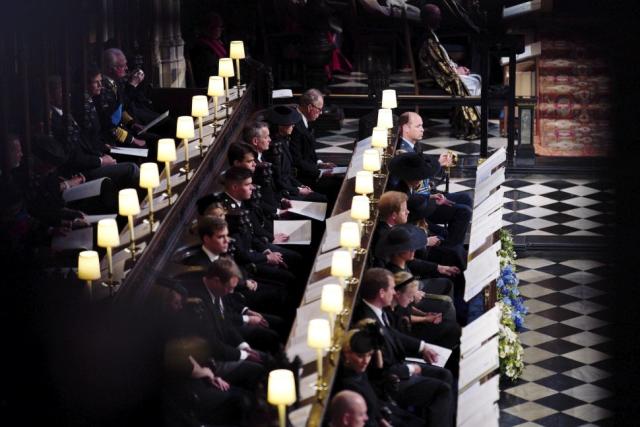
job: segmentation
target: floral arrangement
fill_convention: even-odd
[[[513,238],[509,230],[505,229],[500,229],[499,234],[501,242],[501,249],[497,252],[500,260],[500,267],[502,268],[508,264],[513,266],[516,258],[516,253],[514,247]]]
[[[499,337],[499,347],[500,369],[502,374],[514,381],[520,377],[524,369],[523,355],[524,351],[517,333],[524,325],[524,317],[527,313],[527,309],[524,305],[523,299],[518,288],[519,281],[516,274],[514,263],[516,256],[511,233],[507,230],[500,230],[501,248],[498,254],[500,261],[501,272],[497,282],[497,295],[501,312],[501,317]]]
[[[519,281],[515,273],[514,267],[510,264],[506,264],[501,270],[501,274],[497,281],[498,299],[500,301],[510,308],[511,313],[514,324],[514,331],[520,330],[524,324],[524,316],[528,313],[527,309],[524,305],[523,299],[518,288]]]
[[[509,378],[513,381],[517,380],[522,375],[524,368],[524,363],[523,358],[524,354],[524,350],[521,344],[518,334],[514,331],[515,327],[510,307],[502,302],[497,302],[500,306],[502,314],[499,332],[499,350],[500,368],[501,374]]]

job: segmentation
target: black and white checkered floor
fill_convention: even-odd
[[[525,320],[525,331],[520,334],[525,351],[524,358],[526,365],[522,378],[515,383],[503,384],[500,403],[501,415],[500,426],[553,426],[608,425],[608,418],[612,416],[612,337],[610,303],[607,291],[610,287],[608,264],[599,261],[568,256],[561,260],[530,257],[517,260],[517,273],[520,280],[520,287],[530,313]]]
[[[613,192],[613,183],[596,179],[576,179],[570,178],[556,179],[533,175],[522,178],[508,179],[503,186],[505,190],[505,200],[503,220],[505,227],[515,235],[524,236],[612,236],[614,231],[612,225],[614,223],[613,210],[615,199]],[[474,178],[453,180],[450,191],[468,191],[474,183]]]
[[[607,425],[612,414],[611,314],[608,290],[611,285],[609,264],[598,259],[584,258],[577,252],[566,251],[561,257],[525,257],[517,260],[517,274],[520,280],[520,287],[530,314],[525,317],[525,330],[520,334],[525,350],[525,370],[521,379],[515,383],[502,383],[500,426],[556,426]],[[613,234],[613,185],[609,182],[595,179],[552,178],[534,175],[505,181],[505,193],[504,226],[516,236],[551,236],[557,241],[577,238],[609,236]],[[471,190],[475,179],[453,179],[450,191]]]
[[[613,412],[612,383],[612,319],[608,290],[610,286],[610,265],[603,254],[584,257],[580,251],[565,250],[561,256],[525,256],[516,261],[521,290],[529,310],[521,336],[525,351],[525,370],[522,378],[515,383],[505,382],[501,383],[500,426],[555,426],[610,425]],[[532,236],[571,242],[582,239],[599,239],[613,234],[613,210],[615,198],[612,183],[596,177],[592,179],[530,175],[505,181],[504,226],[512,231],[515,237]],[[436,154],[452,149],[462,156],[478,154],[478,143],[454,140],[446,136],[448,130],[446,122],[428,121],[425,143],[426,152]],[[341,131],[326,131],[319,140],[319,157],[332,153],[348,159],[357,133],[357,120],[347,119]],[[472,190],[474,178],[452,178],[451,192]],[[492,149],[505,143],[504,139],[494,136]]]

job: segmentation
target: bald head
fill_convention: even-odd
[[[423,121],[421,117],[417,114],[413,112],[405,112],[400,116],[398,125],[403,138],[413,143],[415,143],[421,140],[423,136],[424,131],[423,126]]]
[[[335,395],[331,402],[330,409],[331,418],[330,427],[363,427],[368,419],[367,412],[367,406],[365,401],[361,395],[355,392],[347,390],[343,390]]]

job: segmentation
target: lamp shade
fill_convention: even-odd
[[[99,259],[97,251],[81,251],[78,256],[78,278],[82,280],[95,280],[100,279],[101,276]]]
[[[149,162],[140,165],[140,179],[139,184],[141,188],[145,188],[147,189],[154,188],[159,186],[159,172],[157,164]]]
[[[356,173],[355,192],[359,194],[364,195],[369,194],[373,192],[373,174],[368,171],[360,171]]]
[[[372,147],[377,148],[386,148],[388,144],[387,139],[387,129],[382,127],[374,127],[372,132],[371,143]]]
[[[346,250],[335,250],[332,255],[331,272],[331,276],[344,278],[351,277],[353,273],[352,266],[353,261],[350,253]]]
[[[382,101],[381,105],[383,109],[390,109],[397,108],[397,104],[396,91],[393,89],[386,89],[388,90],[383,90],[382,95]]]
[[[340,247],[352,249],[355,248],[360,248],[361,242],[360,229],[358,223],[354,222],[345,222],[341,224],[340,235]]]
[[[288,405],[293,404],[296,400],[296,391],[294,377],[292,371],[285,369],[278,369],[270,372],[268,379],[268,386],[267,399],[270,404],[275,405]]]
[[[176,133],[176,137],[180,139],[186,139],[193,138],[195,134],[193,117],[189,116],[180,116],[177,120]]]
[[[205,117],[209,115],[208,102],[207,96],[203,95],[197,95],[192,97],[192,106],[191,115],[194,117]]]
[[[365,196],[360,195],[352,197],[351,213],[351,217],[354,219],[364,221],[368,220],[370,217],[370,208],[369,199]]]
[[[110,218],[108,219],[102,219],[98,221],[97,234],[97,243],[99,247],[115,247],[120,245],[120,241],[118,227],[115,219]]]
[[[230,44],[229,54],[231,59],[243,59],[245,58],[245,54],[243,41],[231,41]]]
[[[177,160],[175,145],[175,141],[171,138],[164,138],[158,140],[157,156],[157,160],[161,162],[169,162]]]
[[[323,349],[331,346],[331,335],[330,324],[327,319],[311,319],[308,326],[307,343],[308,346],[315,349]]]
[[[233,77],[234,75],[234,70],[233,63],[231,58],[220,58],[219,61],[218,71],[218,75],[222,77]]]
[[[222,77],[218,76],[210,76],[209,79],[207,96],[224,96],[225,94],[224,85],[224,81]]]
[[[378,172],[381,168],[381,163],[380,154],[377,149],[368,149],[363,152],[363,170],[371,172]]]
[[[140,213],[140,209],[138,197],[136,189],[124,189],[119,191],[119,215],[125,216],[136,215]]]
[[[322,290],[321,299],[321,310],[328,313],[338,313],[343,310],[344,290],[339,284],[328,284],[323,286]]]
[[[382,108],[378,110],[377,123],[377,127],[381,127],[387,129],[393,128],[393,122],[392,113],[391,109],[386,108]]]

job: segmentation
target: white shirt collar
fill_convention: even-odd
[[[297,109],[301,116],[304,125],[308,130],[309,126],[308,121],[305,115],[297,108]]]
[[[260,152],[258,152],[257,160],[260,162],[262,162],[262,153]]]
[[[363,301],[376,315],[382,325],[386,325],[383,319],[383,313],[382,309],[371,304],[367,301],[363,299]]]
[[[206,289],[210,296],[213,303],[216,304],[216,297],[206,285],[204,285]],[[224,310],[223,309],[222,297],[219,297],[220,309],[220,310]]]
[[[63,114],[63,113],[62,109],[59,108],[55,106],[51,105],[51,107],[58,115],[62,116]]]
[[[209,250],[203,245],[201,247],[211,262],[213,262],[219,259],[220,255],[217,255],[212,252]]]
[[[225,194],[226,194],[239,206],[237,207],[242,207],[242,202],[238,200],[233,197],[228,193],[225,192]]]

